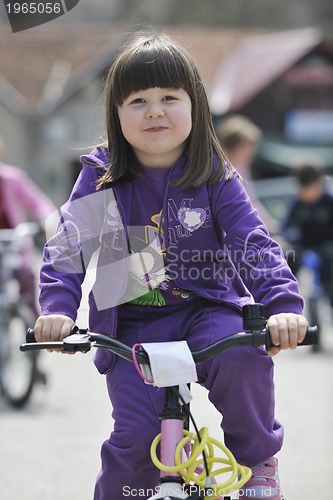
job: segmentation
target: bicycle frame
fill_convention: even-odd
[[[208,496],[230,500],[231,496],[218,497],[211,494],[212,482],[208,473],[204,488],[198,488],[192,493],[193,489],[187,493],[182,476],[176,469],[176,450],[184,436],[184,425],[185,415],[175,387],[166,387],[165,405],[160,416],[161,423],[160,446],[160,462],[172,470],[165,471],[161,469],[159,491],[148,500],[155,500],[159,499],[172,500],[188,498],[194,500]],[[263,307],[260,303],[243,307],[243,315],[244,331],[225,338],[199,351],[191,352],[195,363],[201,363],[238,345],[250,345],[254,346],[265,345],[268,350],[272,345],[263,312]],[[21,345],[20,349],[24,351],[38,349],[60,349],[66,352],[88,352],[92,346],[97,347],[107,348],[119,356],[133,362],[133,353],[132,348],[113,338],[79,329],[75,326],[71,335],[60,342],[49,342],[35,343],[33,330],[28,331],[26,344]],[[302,345],[314,345],[317,341],[317,327],[310,327]],[[141,349],[134,352],[137,363],[142,364],[149,364],[149,359],[147,353]],[[186,448],[185,453],[190,454],[190,450]]]
[[[172,468],[175,464],[175,450],[178,444],[183,439],[184,419],[184,413],[177,397],[170,387],[166,387],[165,405],[163,411],[159,416],[161,423],[161,438],[160,442],[161,456],[161,462],[167,466]],[[179,472],[164,472],[163,469],[160,473],[160,491],[153,496],[148,500],[163,499],[169,496],[171,498],[188,498],[188,496],[182,488],[183,482],[182,478]],[[188,448],[187,452],[189,455],[190,451]]]
[[[320,255],[316,252],[312,250],[303,250],[301,257],[301,262],[300,273],[301,279],[305,277],[305,291],[304,295],[305,303],[305,308],[308,317],[311,322],[317,325],[318,331],[318,338],[317,345],[313,347],[313,351],[318,352],[321,348],[321,332],[320,311],[320,302],[323,297],[327,296],[327,290],[325,291],[320,275],[321,259]],[[306,283],[308,279],[310,283]]]

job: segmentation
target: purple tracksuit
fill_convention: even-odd
[[[93,253],[98,250],[95,283],[90,294],[90,330],[116,336],[126,343],[182,340],[186,339],[191,349],[197,350],[223,337],[242,330],[241,307],[253,300],[264,303],[267,316],[281,312],[301,313],[303,304],[296,282],[285,261],[280,248],[269,236],[236,173],[229,179],[223,178],[216,184],[181,190],[172,183],[181,175],[185,161],[183,157],[161,177],[152,178],[150,191],[146,194],[142,178],[111,186],[107,185],[96,192],[96,181],[109,163],[105,149],[95,149],[91,155],[82,157],[83,168],[69,200],[62,210],[62,221],[57,234],[46,246],[41,275],[41,291],[40,300],[43,314],[65,314],[75,320],[81,297],[81,285]],[[99,349],[94,360],[99,371],[105,373],[115,421],[114,430],[102,448],[102,468],[96,484],[94,500],[111,500],[138,495],[142,498],[150,496],[159,476],[149,459],[149,444],[159,431],[158,414],[162,407],[164,391],[145,385],[135,373],[133,364]],[[283,427],[274,418],[273,363],[262,348],[240,347],[198,366],[198,381],[209,390],[209,398],[223,416],[222,426],[225,442],[240,463],[254,464],[272,456],[282,447]],[[140,251],[145,264],[135,258]],[[160,259],[166,263],[166,274]]]

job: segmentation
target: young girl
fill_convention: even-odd
[[[225,158],[214,132],[205,90],[195,65],[188,54],[164,35],[140,34],[126,45],[111,66],[106,83],[106,103],[107,143],[81,158],[83,167],[69,200],[63,208],[58,233],[47,243],[41,274],[41,315],[34,326],[37,341],[59,340],[68,335],[75,320],[81,297],[81,285],[92,254],[99,249],[96,279],[90,295],[90,330],[117,337],[129,345],[136,343],[186,340],[191,350],[197,350],[242,329],[241,307],[253,300],[264,303],[275,347],[267,354],[263,348],[240,347],[198,366],[198,382],[208,389],[210,399],[223,416],[222,426],[225,442],[239,462],[251,466],[254,476],[243,490],[243,498],[280,500],[276,454],[282,447],[283,427],[274,417],[273,368],[272,358],[280,349],[295,348],[305,335],[308,321],[301,315],[302,303],[295,279],[285,261],[279,246],[271,239],[265,226],[252,206],[237,173]],[[163,391],[143,383],[132,364],[101,349],[96,356],[95,362],[100,372],[106,374],[107,386],[113,409],[114,430],[101,448],[102,467],[95,488],[94,500],[119,500],[135,490],[144,499],[155,486],[159,475],[149,458],[149,445],[159,431],[158,415],[163,405]]]

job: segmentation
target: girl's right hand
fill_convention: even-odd
[[[41,316],[37,319],[34,327],[34,331],[35,337],[37,342],[48,342],[61,341],[66,337],[70,335],[74,322],[69,316],[55,314],[53,315]],[[55,351],[61,352],[61,350],[55,349],[48,349],[49,352]]]

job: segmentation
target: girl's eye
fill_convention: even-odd
[[[140,104],[144,102],[144,99],[142,98],[137,98],[132,101],[130,102],[133,104]]]
[[[176,98],[170,95],[168,95],[164,97],[163,100],[166,101],[171,101],[176,99]]]

